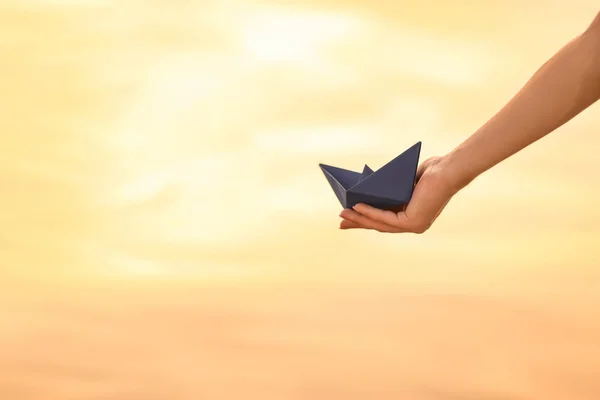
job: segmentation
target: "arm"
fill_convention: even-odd
[[[479,175],[514,154],[553,131],[580,113],[600,98],[600,12],[586,31],[567,44],[538,70],[526,84],[498,113],[455,149],[443,158],[443,163],[453,186],[459,189],[465,186]]]
[[[580,113],[600,98],[600,13],[587,30],[565,46],[540,68],[519,92],[492,118],[456,148],[445,156],[428,159],[419,166],[418,181],[406,210],[398,212],[379,210],[364,204],[358,204],[351,210],[345,208],[339,216],[343,218],[340,229],[372,229],[382,232],[402,232],[423,233],[429,228],[454,195],[475,178],[497,164],[553,131]]]

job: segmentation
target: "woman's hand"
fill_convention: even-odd
[[[374,208],[365,204],[358,204],[352,209],[344,209],[339,216],[343,218],[339,229],[372,229],[380,232],[397,233],[405,232],[421,234],[428,230],[450,200],[458,191],[460,187],[453,183],[452,173],[445,158],[435,157],[426,160],[419,167],[417,173],[417,182],[410,202],[403,210],[391,211],[386,211]]]

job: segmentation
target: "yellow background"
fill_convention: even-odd
[[[553,134],[483,175],[455,198],[426,235],[386,235],[364,231],[338,231],[340,206],[317,165],[321,162],[357,170],[366,162],[375,169],[419,140],[423,141],[422,159],[447,152],[499,110],[543,62],[590,23],[598,10],[596,1],[292,1],[280,3],[237,0],[201,1],[78,1],[4,0],[0,5],[0,396],[9,400],[46,398],[69,399],[274,399],[443,398],[532,395],[542,398],[597,398],[600,344],[597,284],[600,259],[600,188],[597,154],[600,144],[600,115],[596,105]]]

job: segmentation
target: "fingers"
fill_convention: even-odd
[[[340,229],[373,229],[381,232],[406,233],[415,233],[419,234],[423,233],[432,225],[424,220],[409,218],[405,211],[401,211],[397,213],[389,211],[380,210],[364,204],[358,204],[352,209],[345,209],[340,215],[347,222],[341,221]]]
[[[356,212],[374,221],[382,223],[387,225],[396,226],[398,219],[397,214],[391,211],[386,211],[379,209],[373,207],[365,204],[358,204],[353,207]]]
[[[375,208],[365,204],[357,204],[354,208],[356,212],[357,212],[368,219],[390,226],[395,232],[403,232],[422,233],[429,228],[429,224],[421,223],[419,219],[409,218],[405,210],[400,211],[398,212],[386,211]]]
[[[364,227],[356,223],[346,219],[342,219],[341,223],[340,224],[340,229],[344,230],[351,229],[370,229],[365,227]]]
[[[352,209],[344,209],[339,216],[345,219],[340,225],[340,229],[371,229],[383,232],[394,232],[392,233],[409,232],[419,233],[421,229],[410,221],[404,211],[397,213],[389,211],[378,209],[365,204],[358,204]]]
[[[340,225],[340,229],[354,229],[358,228],[367,229],[371,229],[376,230],[380,232],[386,232],[393,233],[402,232],[399,228],[392,226],[386,224],[379,221],[374,220],[351,209],[345,209],[341,212],[340,217],[344,218],[347,222],[342,221]]]

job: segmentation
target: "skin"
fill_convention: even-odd
[[[416,185],[411,200],[405,209],[398,212],[381,210],[362,204],[342,211],[340,229],[368,229],[391,233],[423,233],[427,231],[455,194],[484,172],[552,132],[582,112],[600,98],[600,12],[586,30],[567,44],[542,66],[537,71],[515,96],[494,116],[456,148],[444,156],[427,159],[419,166]]]

